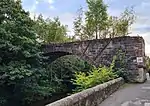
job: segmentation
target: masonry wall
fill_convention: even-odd
[[[145,52],[145,46],[144,39],[141,37],[131,37],[127,36],[125,37],[120,37],[111,39],[113,40],[107,39],[98,39],[93,40],[81,41],[67,43],[55,44],[51,44],[53,43],[44,46],[44,52],[47,53],[59,54],[60,53],[66,53],[76,55],[94,65],[99,66],[100,64],[109,65],[112,61],[113,56],[117,54],[118,49],[120,49],[124,51],[126,55],[126,59],[128,67],[127,68],[127,72],[128,70],[131,74],[127,77],[130,81],[131,82],[144,82],[146,78],[145,74],[146,72],[144,68],[145,64],[144,62]]]
[[[50,104],[46,105],[47,106],[99,106],[100,103],[114,92],[123,84],[124,84],[124,80],[122,78],[118,78],[118,79],[113,80],[103,84],[97,86],[83,91],[72,95],[60,100]]]

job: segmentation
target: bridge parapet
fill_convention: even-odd
[[[95,87],[91,88],[88,89],[83,91],[76,94],[74,94],[63,99],[57,101],[48,105],[45,106],[99,106],[99,105],[102,101],[108,97],[113,93],[123,84],[124,84],[124,80],[122,78],[118,78],[118,79],[113,80],[103,84],[99,85]]]

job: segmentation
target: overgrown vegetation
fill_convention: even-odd
[[[76,72],[75,77],[77,78],[73,79],[73,83],[78,86],[77,87],[75,90],[75,91],[79,92],[77,91],[81,91],[97,85],[100,84],[101,84],[110,80],[117,78],[118,76],[117,74],[113,72],[112,68],[113,68],[112,66],[108,67],[104,66],[102,68],[102,66],[98,68],[93,68],[92,71],[86,73],[82,72]]]
[[[145,58],[146,68],[147,72],[150,73],[150,59],[147,55]]]
[[[62,89],[66,91],[64,92],[72,92],[72,89],[76,87],[71,83],[71,79],[75,78],[74,77],[74,74],[77,72],[86,72],[90,71],[93,67],[93,66],[86,62],[82,60],[78,57],[74,55],[66,55],[68,56],[64,56],[57,59],[48,66],[49,77],[51,78],[51,81],[57,81],[61,83],[62,85],[66,86],[65,88],[67,89],[61,88]]]
[[[0,3],[0,106],[9,106],[13,104],[13,105],[18,106],[26,105],[26,106],[32,103],[33,102],[43,99],[47,96],[51,95],[51,92],[56,89],[52,89],[47,73],[47,72],[44,67],[44,63],[45,64],[42,60],[43,57],[40,54],[40,44],[37,42],[36,35],[34,32],[33,27],[34,23],[29,16],[29,13],[24,11],[22,8],[20,0],[15,1],[13,0],[1,0]]]
[[[128,78],[130,73],[127,69],[127,59],[124,52],[122,50],[118,50],[116,53],[116,54],[113,58],[113,62],[111,63],[115,64],[113,66],[113,72],[114,72],[119,76],[124,78],[126,82],[127,80],[128,82]]]
[[[126,67],[121,56],[124,58],[124,55],[115,56],[120,58],[116,59],[110,67],[105,67],[93,68],[93,66],[75,56],[66,56],[59,58],[50,64],[48,66],[43,59],[42,53],[40,49],[41,43],[59,42],[63,42],[70,41],[74,40],[75,36],[71,38],[67,36],[67,27],[61,24],[59,18],[55,18],[52,21],[50,18],[44,19],[41,15],[33,20],[29,17],[29,12],[24,11],[21,5],[21,0],[0,0],[0,106],[8,106],[12,105],[19,106],[26,106],[30,105],[35,102],[51,97],[55,93],[72,91],[75,87],[70,80],[75,78],[74,83],[79,86],[76,90],[82,90],[110,80],[118,77],[117,74],[122,77],[126,78],[126,75],[124,71]],[[73,23],[75,24],[76,35],[82,40],[87,39],[100,38],[104,38],[108,35],[121,36],[125,36],[128,32],[129,26],[133,23],[133,19],[134,15],[127,11],[121,18],[117,18],[109,17],[106,11],[108,7],[100,0],[87,0],[88,6],[88,11],[86,11],[86,15],[85,24],[82,23],[82,14],[80,18],[76,18],[78,22]],[[112,25],[108,25],[109,22]],[[118,64],[120,65],[118,68]],[[102,15],[101,12],[102,9]]]
[[[38,37],[40,41],[41,42],[45,44],[46,42],[46,44],[50,42],[64,42],[71,41],[71,37],[68,37],[67,34],[68,29],[66,25],[61,24],[61,23],[58,17],[56,17],[52,19],[49,18],[45,19],[44,19],[42,15],[39,15],[38,17],[34,19],[34,24],[35,22],[34,29],[35,30]]]
[[[101,64],[101,66],[97,68],[95,67],[89,72],[76,72],[75,75],[75,79],[72,79],[73,83],[78,86],[77,87],[75,90],[77,92],[81,91],[86,89],[97,85],[100,84],[104,83],[110,80],[112,80],[118,77],[122,77],[126,80],[124,81],[128,81],[128,77],[129,73],[126,69],[127,69],[127,65],[126,61],[125,54],[122,50],[118,50],[118,52],[116,54],[113,58],[113,60],[110,66],[109,67],[103,66]]]

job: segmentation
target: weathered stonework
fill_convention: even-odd
[[[102,101],[108,97],[113,93],[123,84],[124,84],[124,80],[122,78],[118,78],[118,79],[113,80],[103,84],[97,86],[92,88],[90,88],[81,92],[74,94],[63,99],[57,101],[53,103],[46,105],[47,106],[99,106],[99,105]]]
[[[99,66],[100,64],[109,65],[112,61],[112,57],[118,52],[115,52],[119,49],[122,49],[126,54],[126,60],[128,64],[128,71],[132,74],[129,76],[129,80],[132,82],[144,82],[146,78],[145,76],[145,72],[146,73],[144,68],[145,62],[144,64],[145,50],[145,46],[144,39],[141,37],[133,37],[125,36],[127,37],[122,37],[114,38],[111,40],[107,38],[108,39],[102,39],[82,41],[71,42],[67,43],[53,44],[49,44],[44,46],[44,52],[48,55],[53,57],[55,55],[60,55],[57,57],[70,54],[76,55],[85,60],[97,66]]]

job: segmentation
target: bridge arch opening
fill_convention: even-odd
[[[51,76],[52,80],[56,80],[54,79],[61,81],[62,84],[65,85],[66,89],[67,87],[66,91],[69,93],[72,92],[73,88],[74,90],[76,86],[71,82],[71,78],[72,79],[74,78],[74,74],[77,72],[89,72],[91,69],[92,71],[93,65],[89,64],[89,63],[82,59],[78,56],[74,55],[66,55],[64,56],[60,56],[62,57],[58,58],[54,61],[50,63],[49,62],[48,68],[47,68],[50,73],[49,75]]]
[[[53,52],[45,53],[44,56],[48,57],[48,61],[47,59],[48,63],[50,63],[63,56],[68,55],[72,55],[72,53],[60,51],[56,51],[58,52]]]

